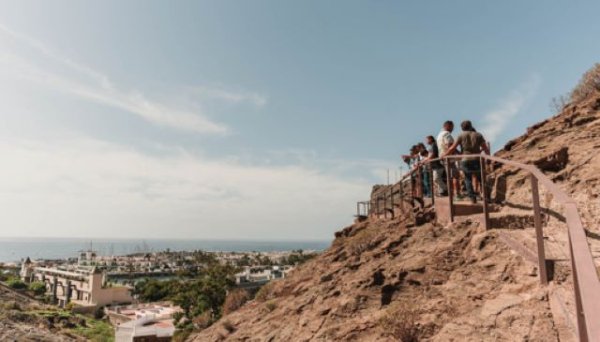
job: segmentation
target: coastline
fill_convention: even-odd
[[[312,240],[306,241],[298,240],[294,241],[224,240],[196,239],[183,240],[169,239],[94,239],[73,238],[0,238],[0,263],[15,263],[27,257],[34,259],[64,259],[78,256],[79,250],[94,249],[101,255],[124,255],[142,252],[153,252],[165,250],[178,251],[186,251],[201,250],[209,252],[264,252],[287,251],[300,249],[307,250],[321,251],[329,247],[331,241],[324,241]]]

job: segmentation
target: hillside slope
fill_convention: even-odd
[[[491,215],[496,229],[485,232],[475,222],[467,221],[445,228],[430,222],[417,226],[412,218],[396,219],[392,221],[368,221],[350,226],[337,234],[332,246],[319,257],[297,269],[289,278],[272,284],[264,301],[255,300],[203,331],[191,337],[192,341],[299,341],[320,340],[369,341],[408,341],[425,339],[434,341],[469,340],[526,340],[549,341],[558,339],[566,323],[573,332],[574,319],[553,317],[550,306],[562,301],[563,311],[572,311],[570,269],[568,265],[567,235],[560,207],[553,200],[552,195],[540,188],[546,240],[546,257],[555,261],[555,276],[553,285],[547,289],[538,285],[537,270],[531,260],[525,260],[500,241],[500,237],[511,236],[531,251],[535,251],[535,239],[531,227],[531,189],[529,175],[522,171],[496,164],[490,178],[492,185],[492,200],[498,204],[499,211]],[[569,104],[557,115],[527,129],[527,133],[507,143],[497,156],[535,165],[577,201],[594,255],[600,255],[598,216],[600,212],[600,155],[594,152],[600,147],[600,94],[595,92],[575,104]]]
[[[0,286],[0,341],[21,341],[25,342],[42,341],[62,342],[73,341],[85,341],[84,338],[61,331],[61,322],[48,319],[43,320],[30,314],[30,310],[43,310],[45,307],[37,303]]]
[[[559,339],[551,317],[545,290],[539,287],[535,268],[497,241],[497,232],[482,232],[477,223],[465,222],[445,228],[429,223],[416,227],[411,219],[389,221],[365,222],[353,225],[336,234],[336,239],[325,253],[296,270],[289,278],[271,284],[266,301],[253,301],[190,339],[194,341],[307,341],[311,340],[344,341],[408,341],[427,338],[435,341],[495,339],[553,341]]]
[[[528,128],[525,134],[509,142],[496,155],[503,158],[534,164],[571,196],[577,203],[584,225],[589,230],[600,234],[600,229],[597,218],[600,212],[600,155],[596,152],[600,147],[600,94],[594,93],[577,103],[568,105],[557,115]],[[497,202],[526,202],[532,197],[528,194],[529,186],[524,187],[526,174],[522,172],[508,171],[508,168],[503,168],[496,173],[501,176],[500,186],[497,190]],[[546,198],[543,205],[558,212],[562,211],[551,203],[551,198]]]

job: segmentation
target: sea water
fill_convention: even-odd
[[[319,251],[323,250],[329,246],[330,241],[263,241],[241,240],[199,240],[151,239],[147,240],[133,239],[95,239],[71,238],[0,238],[0,262],[16,262],[28,257],[32,259],[63,259],[71,257],[77,257],[79,251],[91,249],[95,251],[100,255],[124,255],[132,253],[164,251],[168,249],[172,251],[191,251],[195,250],[212,251],[255,252],[289,251],[298,249]]]

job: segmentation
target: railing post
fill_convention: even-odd
[[[530,177],[531,181],[532,195],[533,199],[534,221],[536,235],[537,245],[538,259],[540,275],[540,280],[543,285],[548,284],[548,276],[546,266],[544,246],[543,229],[542,231],[541,213],[539,199],[538,181],[532,173]]]
[[[484,226],[485,230],[490,229],[489,210],[488,205],[488,196],[486,186],[486,171],[485,167],[486,167],[485,159],[482,157],[480,157],[480,161],[481,179],[480,184],[482,195],[483,204]]]
[[[575,313],[577,325],[577,330],[579,341],[584,342],[588,341],[587,331],[583,307],[581,300],[581,295],[579,287],[578,277],[576,265],[574,258],[573,248],[571,242],[571,238],[569,235],[568,242],[570,251],[573,282],[574,291],[575,297],[575,303],[576,311]]]
[[[428,164],[430,185],[431,199],[431,203],[433,207],[435,204],[435,185],[433,172],[433,168],[432,168],[430,163]]]
[[[452,178],[450,172],[450,161],[449,157],[444,159],[445,163],[446,177],[448,191],[449,213],[449,218],[450,222],[454,222],[454,214],[453,199],[453,195]]]
[[[394,214],[394,199],[393,201],[394,193],[394,186],[392,183],[390,190],[390,202],[392,218],[393,219],[395,215]]]
[[[417,168],[419,184],[420,193],[420,197],[422,200],[424,205],[425,197],[425,186],[423,168],[425,166],[419,165],[419,167]]]
[[[416,182],[414,178],[413,173],[412,171],[408,171],[410,172],[410,193],[411,207],[414,207],[414,197],[416,197],[416,191],[415,186],[414,186]]]
[[[400,184],[400,210],[403,215],[404,213],[404,199],[403,184],[403,180],[401,177]]]

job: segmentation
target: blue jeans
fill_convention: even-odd
[[[430,176],[427,167],[424,167],[421,172],[423,184],[423,196],[427,197],[431,197],[431,191]]]
[[[465,175],[465,184],[467,192],[469,197],[474,200],[476,199],[476,195],[473,188],[472,177],[474,174],[481,185],[481,168],[480,161],[477,159],[474,160],[465,160],[461,161],[461,168]]]

